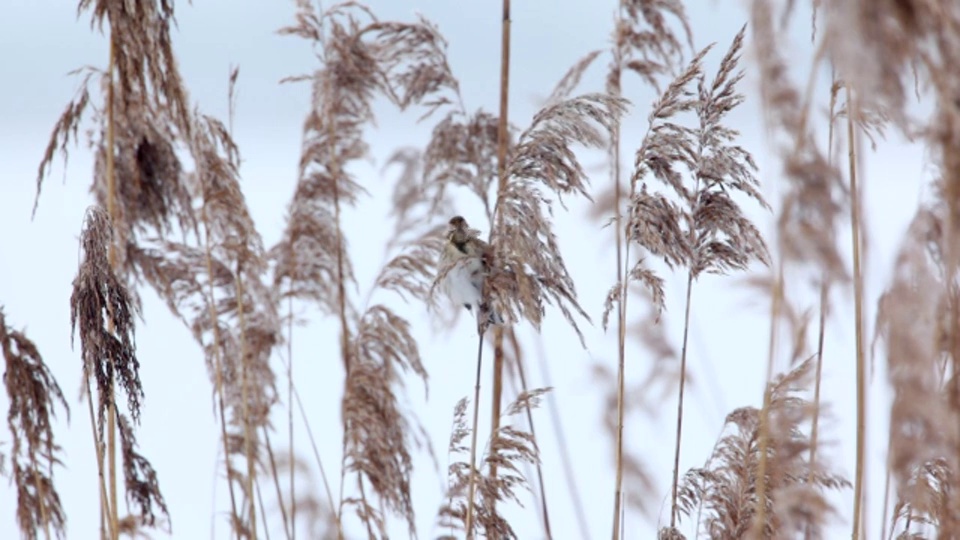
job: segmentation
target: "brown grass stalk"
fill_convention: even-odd
[[[116,203],[115,202],[116,184],[114,161],[115,146],[114,75],[116,59],[116,46],[114,42],[115,37],[111,31],[110,40],[108,70],[107,80],[108,84],[107,105],[107,138],[106,161],[107,193],[107,212],[112,222],[117,223]],[[106,455],[108,460],[110,509],[108,514],[110,523],[111,539],[117,540],[119,532],[119,520],[117,506],[116,449],[116,414],[113,395],[114,394],[112,375],[109,387],[110,397],[108,402],[107,419],[108,424],[107,428],[108,444]],[[111,240],[108,250],[108,256],[111,269],[116,269],[116,250],[115,243]],[[108,332],[113,332],[113,323],[112,316],[108,311],[107,316]],[[115,369],[111,368],[111,374]]]
[[[213,337],[214,382],[220,428],[220,437],[222,445],[224,466],[231,506],[231,530],[239,539],[239,530],[238,526],[242,521],[238,509],[230,465],[230,448],[227,430],[224,380],[223,341],[220,331],[219,315],[215,306],[215,284],[213,264],[211,231],[212,227],[207,207],[210,198],[206,192],[206,183],[201,183],[201,194],[203,201],[200,210],[202,223],[204,227],[204,262],[207,275],[208,294],[204,296]]]
[[[295,486],[296,477],[294,464],[295,462],[293,414],[294,389],[293,374],[293,322],[294,318],[293,309],[293,286],[291,282],[288,288],[288,316],[287,349],[288,407],[287,421],[289,453],[288,458],[290,463],[289,478],[290,502],[290,540],[296,540],[296,518],[297,502]],[[333,509],[332,496],[331,498],[331,509]],[[326,481],[326,474],[322,476]]]
[[[612,540],[619,540],[621,536],[621,513],[623,493],[623,438],[625,411],[624,401],[625,383],[625,350],[626,334],[627,292],[628,286],[624,277],[625,262],[629,255],[629,245],[624,246],[623,237],[620,149],[620,122],[611,131],[610,143],[611,163],[611,176],[614,192],[614,212],[616,263],[616,275],[617,283],[622,284],[617,300],[617,379],[616,383],[617,409],[617,418],[615,450],[615,475]],[[608,77],[608,92],[617,97],[622,96],[621,78],[623,53],[619,38],[616,46],[612,48],[613,64],[617,69]],[[617,37],[621,38],[622,11],[623,6],[620,2],[615,19]],[[633,188],[631,181],[631,199]]]
[[[670,67],[683,59],[681,42],[671,27],[665,24],[666,15],[673,15],[682,27],[692,48],[692,39],[682,4],[673,2],[653,3],[630,0],[621,0],[618,4],[612,35],[611,59],[605,85],[606,93],[616,97],[622,97],[622,76],[625,71],[634,73],[647,85],[657,89],[657,77],[668,72]],[[615,430],[615,479],[613,521],[613,539],[617,540],[620,536],[623,519],[624,429],[626,410],[625,403],[625,357],[628,291],[627,281],[630,247],[625,240],[623,221],[623,205],[624,195],[621,184],[621,130],[619,122],[611,128],[608,151],[613,202],[613,222],[615,226],[616,278],[620,288],[615,300],[617,309],[617,370],[616,393],[617,420]],[[628,201],[633,199],[636,184],[631,181]]]
[[[498,200],[507,188],[507,167],[509,136],[508,130],[510,57],[511,19],[510,0],[502,0],[500,76],[500,88],[497,143]],[[494,365],[491,410],[491,434],[495,445],[495,438],[499,435],[503,387],[504,356],[503,343],[503,329],[495,326],[493,336]],[[495,481],[497,476],[497,462],[491,462],[489,472],[490,478]],[[495,507],[496,499],[492,499],[489,503]],[[495,508],[490,510],[495,514]],[[491,236],[494,228],[491,227]],[[474,407],[478,406],[475,400]]]
[[[812,483],[817,463],[817,454],[819,443],[819,422],[821,414],[821,389],[826,322],[829,308],[830,277],[825,269],[821,275],[817,339],[816,360],[814,387],[813,415],[811,424],[810,471],[808,477],[808,482]],[[836,82],[835,71],[831,69],[831,76],[830,97],[828,113],[828,122],[827,162],[832,165],[833,161],[833,151],[835,132],[835,116],[838,88]],[[802,119],[798,140],[806,135],[804,128],[807,115],[805,114]],[[810,539],[810,532],[809,527],[805,532],[805,538]],[[811,82],[808,88],[813,86]]]
[[[590,540],[591,536],[589,531],[582,501],[581,492],[577,484],[575,470],[570,456],[569,449],[562,420],[559,413],[554,394],[552,392],[548,397],[551,423],[556,439],[568,493],[572,502],[580,536],[583,540]],[[542,350],[537,353],[540,368],[544,383],[548,387],[553,387],[549,364]],[[542,496],[546,496],[545,492]]]
[[[520,346],[514,327],[507,331],[514,357],[514,362],[521,385],[519,394],[528,394],[531,390],[528,385]],[[539,492],[539,500],[541,508],[541,516],[546,539],[552,539],[552,529],[550,523],[549,510],[547,500],[547,493],[545,488],[542,464],[538,460],[536,468]],[[532,410],[528,407],[526,413],[528,424],[535,448],[540,452],[540,448],[535,429]],[[578,517],[578,521],[582,521],[582,511],[576,493],[571,493]],[[586,540],[589,535],[585,533],[585,526],[581,523],[581,533]],[[566,453],[565,444],[561,444],[561,452]],[[568,482],[572,476],[568,472]],[[555,411],[555,406],[549,407]]]
[[[476,373],[474,393],[473,416],[471,434],[470,459],[468,472],[469,476],[468,495],[466,502],[465,532],[468,540],[474,538],[474,510],[477,482],[479,472],[476,466],[478,418],[480,391],[480,381],[482,369],[483,335],[478,332],[477,368]]]
[[[338,518],[338,509],[333,497],[329,482],[319,452],[316,441],[300,396],[295,384],[291,383],[291,389],[293,397],[296,401],[299,412],[304,424],[314,457],[320,472],[331,516]],[[338,539],[343,539],[343,534],[341,522],[337,518],[336,522]],[[291,473],[291,477],[295,477],[295,474]],[[295,508],[295,504],[291,506]]]
[[[281,489],[277,462],[269,435],[269,432],[265,426],[261,426],[261,431],[263,436],[272,478],[283,523],[285,536],[288,540],[292,539],[292,531],[290,521],[286,504],[284,503],[282,489]],[[266,514],[262,510],[261,513],[264,517],[265,526],[265,530],[268,530],[266,526]],[[291,505],[294,501],[293,494],[291,494]],[[291,460],[291,464],[296,463]]]
[[[113,524],[110,518],[111,514],[109,510],[110,506],[106,484],[106,477],[104,469],[104,448],[98,436],[96,425],[96,419],[93,406],[91,386],[88,378],[85,382],[86,394],[89,412],[89,417],[97,461],[100,507],[99,511],[100,521],[100,535],[101,539],[109,538],[114,539]]]
[[[767,369],[762,407],[760,414],[758,438],[759,452],[759,460],[756,476],[756,491],[755,516],[751,529],[751,538],[763,538],[767,525],[767,499],[769,495],[767,488],[769,453],[771,435],[770,414],[772,391],[770,384],[773,375],[776,353],[778,346],[780,321],[782,316],[782,307],[784,299],[783,264],[781,259],[778,263],[778,268],[775,278],[771,283],[770,296],[771,300],[770,323]]]
[[[857,430],[855,479],[854,486],[854,502],[852,522],[852,540],[859,540],[861,536],[861,527],[865,460],[866,416],[866,373],[863,331],[863,279],[861,267],[861,232],[860,201],[858,188],[857,145],[855,134],[855,125],[858,115],[858,107],[851,97],[850,87],[846,86],[848,156],[851,209],[851,234],[853,265],[855,319],[856,361],[856,395],[857,405],[856,422]]]
[[[686,286],[683,335],[681,349],[680,372],[678,390],[677,413],[673,467],[671,518],[670,528],[675,528],[678,514],[678,491],[680,451],[681,446],[686,373],[689,327],[692,289],[693,285],[693,271],[689,272]]]

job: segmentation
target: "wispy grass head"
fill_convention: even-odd
[[[575,144],[602,149],[608,135],[626,110],[626,100],[603,94],[588,94],[547,106],[536,115],[530,127],[523,132],[511,152],[506,168],[507,182],[497,201],[491,243],[494,248],[495,269],[490,279],[489,290],[495,306],[526,319],[539,328],[548,303],[555,304],[583,341],[582,336],[573,316],[574,312],[589,320],[577,300],[574,282],[566,267],[552,223],[552,203],[546,193],[556,196],[561,204],[564,195],[578,195],[588,198],[586,174],[574,153]]]
[[[778,376],[767,385],[770,398],[767,414],[768,430],[765,503],[767,508],[762,537],[775,538],[807,531],[819,537],[835,511],[823,491],[847,488],[851,485],[841,476],[825,468],[823,460],[812,465],[807,458],[811,442],[803,427],[814,411],[808,402],[798,395],[808,387],[814,363],[808,359],[789,372]],[[723,540],[747,537],[754,525],[758,497],[756,486],[761,460],[761,411],[751,406],[735,409],[725,419],[725,430],[704,467],[688,470],[681,483],[679,511],[684,515],[697,520],[697,526],[709,537]],[[818,507],[818,512],[808,511]]]
[[[43,359],[35,343],[22,332],[10,327],[0,306],[0,349],[4,362],[3,380],[9,403],[7,418],[12,444],[10,456],[11,477],[17,493],[16,516],[23,537],[38,538],[42,529],[50,536],[52,530],[57,538],[66,538],[66,515],[54,483],[54,466],[61,464],[59,456],[61,449],[54,439],[54,420],[58,403],[69,416],[69,408],[60,388]]]

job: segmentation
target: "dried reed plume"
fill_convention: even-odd
[[[704,48],[671,83],[654,105],[649,117],[648,132],[637,151],[633,176],[633,194],[624,236],[651,255],[661,258],[668,267],[684,266],[688,269],[685,311],[684,338],[682,343],[672,500],[671,527],[675,526],[677,511],[677,493],[690,309],[693,283],[703,272],[721,274],[734,270],[746,270],[752,261],[768,263],[767,247],[759,231],[743,213],[730,194],[738,192],[769,208],[760,193],[755,164],[749,152],[734,143],[739,133],[721,123],[725,115],[744,100],[735,87],[744,75],[737,67],[745,31],[745,27],[737,35],[721,62],[716,76],[708,83],[701,62],[711,47]],[[659,310],[663,308],[663,281],[641,258],[635,264],[625,260],[627,280],[640,282],[648,288]],[[616,283],[608,295],[604,318],[608,316],[615,302],[622,299],[625,283]],[[695,129],[678,123],[684,114],[693,114],[699,123]],[[648,189],[647,174],[667,189],[662,191]],[[685,183],[684,169],[688,172],[692,187]],[[690,87],[696,83],[695,93]]]
[[[632,0],[620,0],[612,38],[613,43],[605,87],[608,93],[619,98],[622,94],[622,78],[624,71],[633,73],[650,86],[659,88],[657,78],[668,73],[669,69],[682,62],[683,53],[679,38],[667,23],[667,16],[673,16],[681,25],[692,50],[692,35],[683,5],[678,2],[644,2]],[[625,399],[627,292],[624,277],[625,259],[629,259],[629,246],[624,245],[623,208],[633,198],[635,185],[632,181],[626,193],[622,186],[620,125],[616,125],[612,131],[608,149],[612,189],[608,188],[603,199],[605,204],[598,205],[595,211],[602,215],[613,213],[616,255],[616,282],[624,284],[617,299],[618,361],[616,392],[617,422],[614,430],[616,479],[613,524],[613,539],[620,538],[620,522],[623,494]],[[578,63],[577,79],[596,54],[592,53]]]
[[[105,21],[109,27],[109,61],[105,70],[99,71],[103,93],[103,104],[94,117],[99,128],[94,144],[96,155],[92,190],[99,205],[106,209],[112,228],[109,247],[109,266],[123,270],[124,274],[134,271],[138,263],[129,252],[137,250],[138,236],[153,230],[159,237],[170,231],[171,222],[176,221],[184,231],[195,225],[189,193],[180,181],[180,164],[174,149],[174,139],[179,136],[189,137],[191,120],[185,91],[175,61],[170,33],[174,15],[173,4],[169,1],[130,3],[114,0],[80,0],[77,12],[91,11],[91,26],[98,25],[102,33]],[[87,86],[96,70],[90,69],[77,96],[67,107],[55,126],[38,172],[37,197],[57,149],[66,157],[69,143],[77,139],[78,129],[91,102]],[[118,480],[115,466],[117,414],[108,398],[106,454],[98,450],[99,468],[108,463],[109,486],[102,485],[101,510],[109,522],[110,536],[115,538],[119,531],[116,488]],[[139,304],[137,291],[130,290],[131,302]],[[131,409],[136,424],[139,412]],[[112,393],[113,380],[106,387]],[[107,327],[110,332],[113,322],[108,320]],[[102,435],[104,430],[102,424],[97,431]]]
[[[897,255],[892,282],[880,300],[877,316],[877,331],[885,346],[889,378],[893,391],[888,465],[893,476],[896,499],[891,534],[900,530],[900,537],[953,537],[960,533],[960,503],[953,494],[953,486],[957,485],[960,466],[956,458],[960,435],[956,422],[958,407],[955,364],[956,350],[951,338],[952,326],[957,324],[956,305],[958,298],[954,275],[947,271],[944,245],[948,207],[945,201],[919,209]]]
[[[69,408],[60,388],[43,359],[35,343],[22,332],[10,327],[0,306],[0,349],[3,355],[5,369],[3,378],[9,405],[7,419],[12,441],[10,452],[11,478],[17,493],[16,516],[22,535],[27,538],[38,538],[42,529],[47,537],[66,538],[66,515],[54,483],[54,465],[62,465],[58,455],[61,451],[54,438],[53,427],[57,404],[61,405],[69,418]]]
[[[455,540],[454,531],[463,532],[469,537],[482,530],[491,538],[519,538],[513,528],[497,508],[495,502],[520,502],[518,490],[529,487],[528,481],[518,468],[523,464],[536,465],[541,460],[533,434],[511,425],[500,425],[496,433],[492,433],[480,462],[490,468],[496,466],[502,472],[496,476],[484,475],[479,468],[470,463],[470,447],[464,444],[471,431],[467,418],[468,399],[464,398],[456,404],[448,451],[463,458],[448,465],[447,500],[438,511],[436,527],[447,530],[437,538]],[[521,393],[502,413],[504,421],[538,407],[543,396],[551,388],[543,388]],[[476,517],[469,526],[474,530],[467,531],[468,496],[470,482],[477,484],[476,495],[478,500],[472,503]]]
[[[139,424],[141,403],[144,396],[134,344],[134,303],[126,285],[113,270],[108,260],[108,248],[114,240],[110,218],[102,208],[92,206],[87,213],[81,237],[82,259],[71,297],[71,328],[80,335],[84,380],[90,393],[89,381],[93,379],[96,383],[98,400],[97,427],[98,453],[103,453],[104,432],[108,410],[116,410],[114,381],[118,382],[126,398],[127,409],[135,424]],[[136,444],[135,434],[129,422],[121,414],[120,425],[123,464],[126,482],[127,498],[139,507],[140,517],[148,526],[155,523],[153,504],[169,520],[166,506],[155,473],[147,460],[133,450]]]
[[[679,512],[695,520],[698,534],[701,529],[710,538],[722,540],[748,537],[757,517],[758,493],[758,475],[765,474],[768,496],[763,503],[768,507],[760,538],[790,537],[804,531],[820,538],[834,511],[826,498],[825,490],[836,490],[850,487],[850,483],[841,476],[807,460],[811,440],[802,428],[813,412],[809,402],[798,395],[809,387],[814,364],[811,358],[800,363],[788,373],[780,375],[768,384],[769,401],[766,413],[769,426],[767,445],[760,445],[762,411],[752,407],[739,408],[729,414],[725,422],[725,430],[704,467],[692,469],[685,474],[679,488]],[[760,465],[763,451],[768,464],[765,471]],[[671,538],[669,530],[661,530],[660,537]],[[674,538],[682,536],[674,529]]]
[[[441,228],[465,194],[483,209],[490,248],[484,295],[511,322],[542,328],[548,305],[556,307],[586,348],[581,325],[590,320],[560,247],[557,210],[572,196],[595,201],[589,215],[614,226],[616,281],[604,299],[603,329],[616,309],[617,365],[595,365],[594,376],[604,386],[602,426],[615,442],[613,539],[621,539],[628,509],[647,514],[654,485],[626,418],[637,409],[647,412],[678,390],[669,523],[658,524],[660,539],[683,539],[682,524],[704,538],[826,537],[834,517],[850,515],[854,538],[866,531],[866,364],[864,346],[866,212],[860,206],[865,140],[874,144],[889,131],[925,145],[938,178],[902,240],[887,289],[878,302],[875,342],[881,344],[891,391],[886,472],[893,491],[890,538],[960,538],[960,366],[960,289],[960,75],[960,4],[927,0],[813,2],[813,51],[805,84],[791,80],[798,64],[788,42],[796,1],[750,0],[749,12],[755,74],[770,139],[783,167],[770,246],[748,215],[746,204],[767,210],[752,153],[742,146],[728,114],[743,104],[741,58],[747,29],[740,29],[713,74],[705,66],[711,46],[697,51],[685,6],[678,0],[619,0],[608,51],[589,51],[562,77],[528,127],[510,125],[511,1],[502,1],[499,112],[466,108],[439,29],[422,17],[408,23],[380,21],[365,5],[350,1],[323,8],[309,0],[296,0],[295,21],[279,33],[301,37],[315,50],[318,64],[308,75],[286,79],[310,84],[296,183],[279,243],[266,249],[241,186],[240,152],[231,129],[238,69],[230,73],[229,119],[219,120],[193,107],[173,53],[174,1],[78,0],[78,8],[110,42],[105,67],[77,69],[78,89],[54,125],[37,173],[36,212],[42,185],[60,155],[65,162],[83,130],[93,151],[92,206],[84,216],[80,262],[70,302],[72,331],[78,336],[97,463],[101,538],[144,535],[147,527],[169,527],[170,517],[155,470],[136,441],[144,395],[134,337],[134,317],[142,314],[138,286],[149,285],[190,330],[207,363],[229,497],[231,535],[239,539],[271,534],[278,508],[286,538],[380,538],[393,536],[397,525],[416,538],[414,461],[429,439],[405,401],[409,383],[429,380],[412,319],[388,291],[415,310],[434,307],[436,286],[448,271],[435,256],[444,248]],[[553,537],[540,457],[551,450],[536,438],[532,411],[550,388],[529,390],[517,324],[480,334],[472,427],[464,398],[454,410],[446,500],[436,516],[440,537],[518,538],[530,534],[508,515],[536,467],[544,535]],[[701,276],[749,271],[757,262],[768,267],[747,280],[747,294],[770,299],[769,351],[762,406],[731,411],[705,464],[680,475],[693,285]],[[0,310],[0,338],[9,408],[11,479],[17,490],[16,519],[23,537],[66,537],[66,515],[53,479],[62,451],[52,437],[56,404],[68,405],[35,343],[10,326]],[[330,377],[342,366],[340,494],[332,491],[301,404],[327,497],[311,482],[311,467],[295,455],[293,412],[296,390],[292,353],[294,305],[305,301],[336,322],[339,350],[322,359]],[[344,216],[374,190],[353,167],[369,156],[368,133],[383,102],[435,122],[425,148],[400,148],[387,163],[402,169],[393,184],[385,263],[360,296]],[[853,283],[856,340],[857,456],[851,485],[822,454],[821,418],[829,408],[820,397],[825,343],[839,289]],[[630,73],[659,96],[644,112],[646,129],[625,184],[621,157]],[[662,272],[682,268],[686,276],[683,339],[671,344],[661,318],[669,291]],[[477,460],[479,377],[485,335],[494,355],[490,437]],[[281,401],[273,354],[286,363],[289,453],[275,453],[273,420]],[[610,182],[594,190],[582,160],[583,148],[607,151]],[[652,365],[638,383],[627,382],[627,336],[636,338]],[[577,93],[602,55],[605,62],[602,93]],[[838,167],[835,127],[845,120],[847,165]],[[122,473],[132,515],[119,516],[116,486]],[[518,399],[501,412],[504,380],[513,380]],[[825,66],[830,69],[829,105],[818,100]],[[850,218],[851,240],[836,243],[843,218]],[[850,508],[831,496],[853,486]],[[523,413],[530,427],[501,424]],[[289,475],[289,493],[282,493],[280,471]],[[812,354],[807,334],[819,322]],[[814,292],[820,306],[799,301]]]
[[[575,286],[568,272],[549,218],[552,212],[552,202],[543,195],[545,191],[556,197],[561,204],[564,195],[578,195],[588,198],[586,174],[574,154],[574,144],[603,149],[610,132],[626,110],[626,101],[603,94],[587,94],[547,106],[535,115],[532,124],[520,136],[511,154],[506,173],[511,180],[497,201],[491,243],[495,251],[495,271],[487,285],[493,302],[515,318],[522,317],[539,329],[547,303],[557,307],[582,341],[583,337],[574,318],[574,313],[589,319],[577,301]]]
[[[373,121],[372,103],[375,97],[385,97],[402,110],[413,104],[426,105],[427,114],[449,101],[446,92],[457,92],[457,84],[448,71],[442,37],[425,19],[413,24],[379,22],[369,10],[356,4],[338,4],[318,14],[308,2],[298,2],[297,24],[280,30],[315,43],[323,66],[311,76],[291,79],[311,81],[313,102],[305,123],[299,178],[288,216],[288,226],[280,243],[270,250],[277,262],[274,280],[276,294],[291,298],[319,301],[325,311],[339,316],[342,362],[347,376],[341,409],[344,423],[339,514],[352,505],[369,536],[386,536],[386,518],[380,508],[404,518],[412,535],[415,531],[410,479],[412,464],[410,449],[416,430],[402,413],[396,394],[403,381],[399,373],[410,369],[426,383],[427,374],[420,361],[418,347],[410,332],[410,324],[383,303],[357,307],[346,294],[345,283],[354,280],[341,220],[343,205],[355,205],[363,189],[346,169],[349,163],[367,155],[362,130]],[[426,282],[433,269],[431,238],[422,238],[385,265],[373,287],[425,300]],[[345,495],[346,472],[355,473],[358,496]],[[376,505],[365,490],[368,483],[380,502]]]

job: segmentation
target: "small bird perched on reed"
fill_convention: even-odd
[[[470,228],[463,216],[455,216],[449,222],[445,245],[440,260],[443,271],[441,286],[443,291],[454,304],[462,305],[469,311],[476,314],[479,327],[505,324],[502,315],[490,307],[483,297],[484,281],[490,272],[493,253],[489,245],[478,237],[479,231]]]

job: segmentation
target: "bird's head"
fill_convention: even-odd
[[[458,215],[451,218],[448,224],[451,231],[452,230],[464,230],[468,227],[466,220],[461,216]]]
[[[464,236],[468,229],[468,225],[466,221],[463,217],[458,215],[450,219],[448,223],[447,234],[448,238]]]

